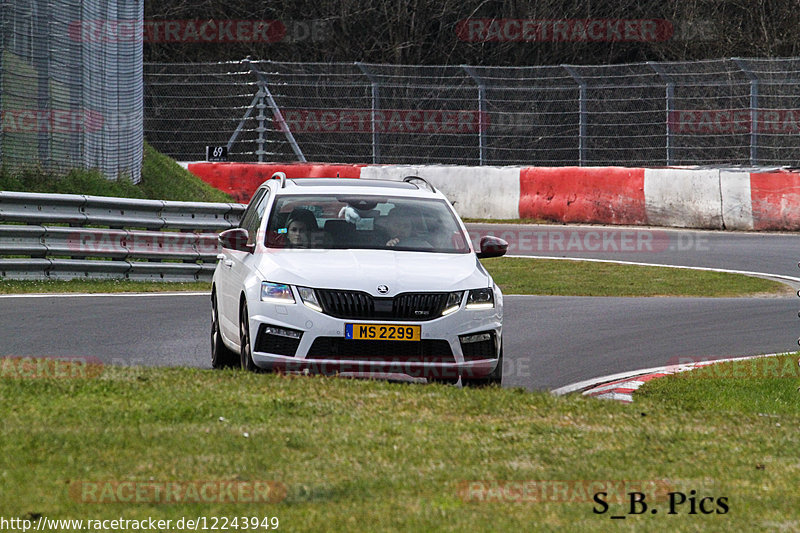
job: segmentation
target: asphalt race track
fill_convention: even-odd
[[[505,296],[505,351],[504,386],[518,386],[530,389],[551,389],[594,377],[713,356],[729,356],[794,351],[800,331],[799,298],[623,298],[522,296]],[[207,295],[26,296],[0,297],[0,356],[67,356],[96,357],[108,364],[131,365],[186,366],[210,368],[209,341],[210,303]],[[493,232],[546,232],[544,237],[522,235],[519,249],[509,251],[515,255],[565,256],[732,269],[799,277],[800,236],[789,234],[757,234],[607,227],[542,226],[514,226],[492,227]],[[652,232],[638,240],[645,245],[637,251],[625,248],[642,232]],[[631,232],[634,236],[609,236],[602,232]],[[482,227],[471,224],[471,231]],[[553,232],[564,233],[554,239]],[[586,249],[576,248],[582,242]]]
[[[638,228],[614,226],[509,225],[468,224],[471,236],[486,234],[498,235],[511,243],[508,254],[544,257],[568,257],[724,269],[767,273],[800,278],[800,235],[788,233],[773,233],[702,231],[658,228]]]

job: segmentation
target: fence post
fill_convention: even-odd
[[[3,67],[4,62],[1,54],[0,57],[0,110],[7,109],[3,98],[4,92],[4,88],[3,86],[5,73]],[[2,43],[5,48],[6,45],[6,37],[4,31],[7,23],[6,20],[6,14],[9,10],[4,9],[0,11],[0,43]],[[4,136],[3,132],[4,128],[0,124],[0,167],[3,163],[3,148]]]
[[[258,157],[258,162],[262,163],[264,160],[265,149],[264,151],[265,137],[264,133],[266,132],[264,110],[266,107],[263,90],[259,90],[258,95],[258,100],[256,106],[258,113],[256,117],[258,125],[256,129],[258,135],[257,138],[257,148],[256,153]]]
[[[32,65],[35,70],[37,83],[36,106],[38,110],[50,110],[50,59],[48,50],[52,42],[50,38],[51,34],[50,25],[52,19],[49,4],[31,3],[31,18],[32,26],[31,45],[37,49],[32,58]],[[47,170],[53,170],[53,161],[51,157],[51,151],[50,136],[46,128],[37,128],[38,148],[37,154],[41,167]],[[104,102],[103,110],[107,109]]]
[[[675,84],[667,73],[663,69],[661,65],[648,61],[647,65],[651,67],[658,75],[661,80],[665,82],[666,92],[665,97],[666,101],[665,105],[666,123],[666,165],[672,165],[674,160],[672,137],[671,117],[674,111],[673,107],[674,99],[674,88]]]
[[[583,166],[586,159],[585,155],[586,149],[587,115],[586,103],[587,95],[587,84],[579,74],[572,66],[566,65],[561,65],[575,81],[579,86],[579,136],[578,159],[579,166]]]
[[[371,84],[371,117],[372,139],[372,160],[373,164],[380,164],[380,142],[379,134],[376,127],[376,111],[380,108],[379,93],[379,84],[375,77],[368,70],[364,64],[360,62],[355,63],[362,72],[369,80]]]
[[[259,111],[257,118],[259,122],[259,153],[259,162],[263,162],[263,136],[265,116],[263,115],[264,103],[264,96],[272,110],[275,118],[293,150],[295,154],[300,162],[306,162],[305,156],[297,143],[269,89],[266,75],[255,67],[251,65],[251,71],[256,75],[260,89],[254,100]],[[246,58],[245,65],[250,65],[250,61]]]
[[[731,58],[750,80],[750,160],[751,166],[757,166],[758,162],[758,129],[759,125],[758,120],[758,112],[759,104],[758,100],[759,92],[759,80],[756,74],[747,68],[741,58]]]
[[[478,95],[479,127],[478,137],[479,145],[479,166],[483,166],[486,159],[486,145],[484,136],[485,134],[485,129],[484,116],[486,107],[485,102],[485,84],[481,78],[476,74],[473,68],[467,65],[461,65],[464,71],[471,77],[478,87]]]

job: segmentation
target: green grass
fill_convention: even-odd
[[[127,179],[108,180],[97,170],[73,170],[62,176],[47,172],[38,167],[19,168],[13,171],[4,167],[0,168],[0,190],[48,193],[80,194],[132,198],[190,201],[225,202],[232,201],[230,196],[212,187],[181,167],[176,162],[145,143],[141,182],[135,185]]]
[[[678,400],[682,408],[692,412],[709,410],[731,413],[743,412],[760,413],[770,416],[785,415],[797,415],[800,404],[800,367],[797,353],[791,356],[758,358],[711,365],[671,376],[667,379],[652,380],[636,392],[636,399],[647,398],[653,401],[666,402]]]
[[[145,142],[142,172],[142,180],[139,186],[148,198],[171,200],[221,202],[232,202],[231,196],[209,185],[179,165],[172,159],[160,153]]]
[[[734,297],[758,295],[793,295],[792,289],[782,283],[743,275],[660,267],[648,267],[607,263],[517,258],[495,258],[482,261],[505,294],[569,295],[582,296],[669,296]],[[0,279],[0,293],[115,292],[146,292],[179,290],[210,291],[210,283],[175,283],[108,280],[72,280],[16,281]]]
[[[123,280],[87,280],[83,279],[69,280],[9,280],[0,278],[0,294],[45,293],[101,293],[134,292],[192,291],[210,292],[211,286],[210,282],[150,282]]]
[[[651,267],[598,262],[517,258],[503,258],[481,260],[505,294],[569,295],[582,296],[686,296],[709,297],[733,297],[760,294],[789,295],[793,291],[787,285],[766,279],[736,274],[663,267]]]
[[[107,368],[83,378],[17,378],[8,363],[0,367],[0,402],[3,406],[3,431],[0,443],[0,517],[44,516],[50,518],[145,518],[278,516],[282,531],[607,531],[614,526],[652,531],[753,531],[796,530],[800,525],[800,469],[796,460],[800,439],[800,402],[796,400],[798,379],[783,379],[764,387],[758,404],[748,392],[740,401],[718,398],[725,385],[706,379],[679,378],[680,397],[659,388],[663,379],[646,386],[633,405],[496,388],[476,390],[434,385],[411,385],[317,377],[288,377],[181,368]],[[191,482],[212,480],[273,481],[286,487],[286,497],[277,503],[84,503],[75,487],[82,482]],[[593,514],[592,494],[579,491],[591,481],[642,486],[661,512],[612,521],[608,515],[623,513],[626,507],[611,499],[607,515]],[[655,499],[648,482],[704,497],[728,497],[728,514],[690,515],[686,504],[679,515],[667,515],[667,504]],[[519,491],[486,502],[465,497],[464,482],[485,481],[488,487],[507,482],[537,482],[551,494],[567,494],[568,502],[537,501],[537,492],[518,502]],[[555,483],[575,481],[569,492],[560,492]],[[763,385],[752,379],[753,392]]]

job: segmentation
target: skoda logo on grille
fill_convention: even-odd
[[[384,294],[388,293],[389,289],[390,288],[386,285],[382,285],[384,284],[377,286],[377,290],[380,294]]]

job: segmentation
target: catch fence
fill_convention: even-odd
[[[286,63],[246,60],[222,63],[149,63],[144,66],[145,96],[145,137],[160,150],[181,161],[204,160],[206,146],[225,146],[231,161],[300,161],[391,164],[642,166],[681,165],[794,166],[800,164],[800,59],[730,59],[712,61],[644,63],[604,66],[479,67],[475,66],[410,66],[355,63]]]
[[[0,0],[0,163],[7,167],[36,167],[61,172],[76,168],[97,168],[109,179],[123,175],[138,183],[141,175],[143,130],[142,41],[133,33],[123,38],[113,38],[101,31],[108,27],[141,27],[143,16],[143,0],[108,2],[104,0]]]

